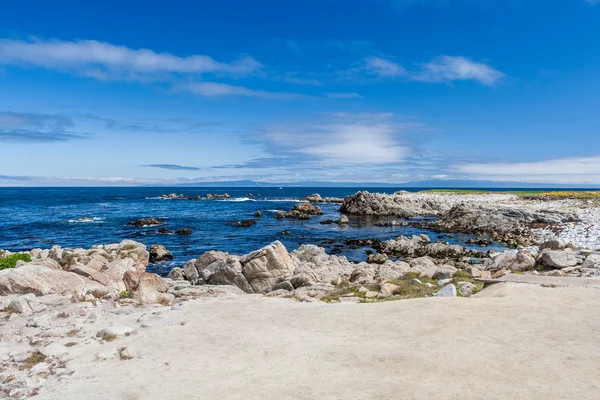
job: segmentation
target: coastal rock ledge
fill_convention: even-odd
[[[35,249],[29,252],[32,262],[18,262],[15,268],[0,270],[0,296],[32,294],[38,296],[56,294],[78,299],[78,301],[98,299],[117,299],[121,296],[131,297],[140,304],[148,304],[152,303],[169,304],[173,302],[174,296],[167,293],[168,285],[157,275],[145,272],[148,264],[150,255],[143,244],[126,239],[120,243],[95,246],[89,249],[64,249],[56,245],[48,250]]]

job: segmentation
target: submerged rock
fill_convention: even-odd
[[[144,227],[153,226],[164,225],[164,222],[161,221],[155,218],[144,218],[142,219],[137,219],[139,220],[129,222],[128,225],[130,225],[138,227]]]

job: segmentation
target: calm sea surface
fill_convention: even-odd
[[[410,227],[376,227],[373,219],[350,218],[350,226],[322,225],[318,221],[339,218],[338,204],[321,204],[324,215],[305,221],[275,219],[277,210],[290,210],[296,202],[286,199],[299,198],[318,192],[324,197],[344,197],[360,189],[354,188],[158,188],[0,188],[0,249],[18,251],[36,248],[50,248],[53,244],[65,247],[89,247],[95,244],[105,244],[131,239],[150,245],[158,243],[165,245],[175,256],[173,261],[149,266],[149,270],[162,274],[211,249],[226,251],[235,254],[243,254],[257,249],[275,240],[281,240],[290,251],[304,243],[317,244],[330,250],[348,239],[371,238],[390,239],[398,236],[425,233],[435,240],[439,234]],[[145,217],[164,218],[167,228],[174,230],[186,227],[194,231],[190,237],[158,233],[158,227],[140,228],[126,224],[131,221]],[[159,195],[173,193],[189,196],[204,195],[211,193],[229,193],[233,199],[192,201],[182,200],[160,200]],[[233,220],[254,219],[253,213],[260,210],[264,215],[254,227],[240,228],[227,224]],[[344,249],[342,253],[352,260],[361,261],[366,259],[365,249]],[[448,241],[462,243],[470,236],[458,235]],[[398,188],[377,188],[370,191],[393,193]],[[94,222],[76,222],[83,217],[93,218]],[[247,198],[249,194],[255,195],[256,199]],[[280,234],[287,229],[291,234]]]

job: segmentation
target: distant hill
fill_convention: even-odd
[[[576,185],[548,183],[507,182],[491,181],[467,180],[426,180],[401,183],[369,182],[337,182],[315,181],[287,182],[264,182],[248,180],[238,180],[236,181],[214,181],[189,183],[169,186],[186,187],[316,187],[345,187],[368,188],[449,188],[472,189],[580,189],[600,189],[600,186],[586,185]]]

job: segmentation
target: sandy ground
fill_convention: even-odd
[[[68,362],[75,374],[58,382],[49,383],[38,398],[54,399],[348,399],[599,399],[600,392],[600,289],[576,287],[545,288],[526,284],[500,284],[480,293],[477,298],[429,298],[374,304],[309,304],[250,296],[195,300],[152,317],[152,327],[140,328],[137,334],[104,344],[97,343],[86,353]],[[99,362],[93,355],[100,351],[112,351],[126,345],[135,358],[124,362],[116,358]],[[121,324],[140,316],[135,314],[119,316]]]

